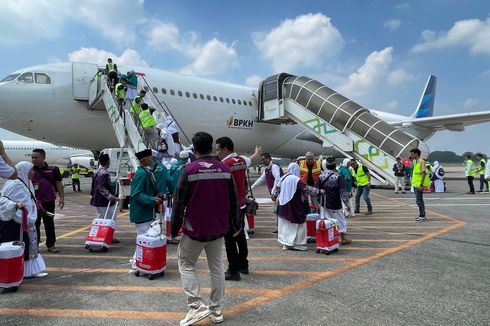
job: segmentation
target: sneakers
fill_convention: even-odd
[[[212,322],[216,324],[217,323],[222,323],[224,319],[223,316],[222,311],[220,310],[215,310],[211,311],[210,315],[209,315]]]
[[[36,278],[43,278],[49,275],[48,274],[47,272],[39,272],[41,273],[34,274],[33,277]]]
[[[418,222],[422,222],[426,220],[426,217],[422,217],[420,216],[414,219],[416,220],[413,221]]]
[[[360,210],[359,209],[355,209],[354,212],[356,214],[360,214]]]
[[[53,246],[47,248],[47,251],[53,253],[59,253],[59,249],[57,248],[53,245]]]
[[[197,308],[190,308],[185,318],[180,321],[180,326],[183,326],[192,325],[197,322],[205,318],[210,315],[211,312],[207,306],[201,303],[199,307]]]
[[[374,213],[372,211],[368,211],[363,215],[371,215]]]
[[[230,271],[228,268],[225,272],[225,280],[230,281],[240,281],[241,279],[240,273],[237,271]]]
[[[404,191],[402,191],[402,194],[406,194],[406,192]]]
[[[239,273],[243,274],[244,275],[249,275],[249,271],[248,267],[246,268],[239,269]]]

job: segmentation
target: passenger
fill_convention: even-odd
[[[164,158],[168,163],[172,158],[176,157],[179,152],[175,152],[175,148],[174,142],[172,137],[169,133],[165,128],[165,123],[159,123],[156,127],[159,135],[159,139],[157,143],[157,151],[161,152],[160,159]]]
[[[351,210],[349,198],[342,178],[336,170],[335,157],[328,157],[326,160],[326,170],[322,171],[316,185],[317,188],[324,192],[324,196],[321,197],[320,204],[323,209],[325,217],[336,219],[339,224],[339,230],[341,237],[341,244],[346,245],[350,244],[352,242],[350,238],[348,238],[346,234],[347,230],[347,221],[344,214],[343,205],[346,211],[350,211]]]
[[[18,179],[7,181],[1,191],[0,204],[0,243],[14,241],[19,241],[20,231],[22,227],[22,209],[27,209],[27,230],[24,229],[23,241],[25,245],[24,258],[24,277],[44,277],[48,275],[45,271],[46,267],[43,259],[39,251],[39,245],[36,230],[37,212],[36,202],[33,185],[31,181],[34,175],[33,167],[31,163],[23,160],[16,165],[18,175]]]
[[[57,253],[60,251],[55,246],[56,238],[54,220],[56,193],[59,195],[59,201],[58,203],[60,210],[64,208],[64,187],[62,181],[62,176],[57,166],[50,166],[45,162],[46,154],[43,149],[34,149],[31,156],[33,167],[35,174],[32,180],[34,186],[37,203],[39,210],[37,216],[36,226],[38,242],[41,242],[40,232],[41,218],[43,221],[46,235],[46,239],[45,243],[49,252],[53,253]]]
[[[422,152],[417,148],[415,148],[410,151],[413,161],[412,168],[412,185],[416,198],[416,203],[419,209],[419,217],[415,218],[415,222],[422,222],[426,220],[425,204],[423,197],[423,190],[424,186],[428,186],[428,181],[425,162],[420,156]]]
[[[394,176],[395,174],[395,194],[398,194],[399,189],[403,190],[402,191],[402,195],[406,193],[405,188],[405,180],[406,170],[404,165],[402,161],[401,162],[401,157],[396,157],[396,162],[393,166]]]
[[[353,178],[350,167],[351,165],[351,160],[347,158],[346,157],[343,161],[342,165],[339,170],[339,174],[342,178],[344,182],[346,192],[348,193],[349,201],[349,205],[348,207],[352,207],[352,196],[353,198],[352,190],[354,181]],[[347,210],[347,207],[348,206],[343,205],[344,209],[344,213],[346,217],[353,216],[355,216],[354,211],[353,213],[351,209]]]
[[[490,164],[486,164],[485,175],[484,173],[484,178],[487,183],[490,182]]]
[[[483,158],[483,154],[477,152],[476,157],[478,161],[478,166],[475,173],[479,173],[480,187],[479,191],[477,192],[484,192],[484,188],[486,189],[485,192],[489,192],[488,182],[486,181],[484,176],[485,174],[486,164],[487,164],[485,159]]]
[[[277,199],[279,207],[278,214],[278,242],[282,244],[284,250],[294,250],[307,251],[307,246],[306,214],[309,212],[308,201],[308,195],[315,196],[319,195],[319,190],[313,187],[306,185],[300,178],[300,169],[297,163],[290,163],[288,167],[288,172],[282,176],[279,184],[275,189],[275,195]]]
[[[70,169],[69,171],[73,189],[74,192],[78,191],[79,192],[81,191],[80,186],[80,169],[78,164],[74,164]],[[78,190],[77,191],[76,186],[78,186]]]
[[[445,188],[444,175],[445,172],[443,168],[438,161],[434,161],[434,171],[431,179],[433,183],[434,187],[434,192],[439,193],[445,192]]]
[[[127,87],[126,86],[126,79],[121,77],[121,81],[115,85],[114,92],[117,102],[119,106],[119,112],[121,116],[124,108],[124,101]]]
[[[466,154],[465,157],[465,173],[469,187],[469,192],[466,194],[475,194],[474,186],[473,182],[476,171],[474,163],[471,158],[471,154]]]
[[[368,168],[362,165],[357,163],[355,159],[352,160],[357,186],[357,190],[355,196],[355,213],[358,214],[360,213],[360,198],[362,195],[367,205],[367,211],[364,215],[371,215],[373,214],[372,210],[372,206],[369,194],[370,190],[370,183],[371,177]]]
[[[239,215],[239,206],[234,181],[229,167],[211,156],[213,148],[213,138],[209,133],[199,132],[194,135],[192,142],[198,158],[194,163],[186,164],[181,176],[176,193],[171,220],[171,236],[176,238],[185,218],[182,238],[178,248],[178,264],[184,290],[187,296],[188,312],[185,318],[179,322],[181,326],[193,324],[209,315],[213,323],[219,323],[223,321],[222,306],[222,300],[224,293],[224,272],[222,256],[223,240],[224,235],[230,232],[237,235],[241,230]],[[209,307],[203,303],[200,284],[196,269],[197,261],[203,249],[206,253],[207,262],[211,278],[211,290]]]
[[[118,78],[117,65],[113,62],[111,58],[108,58],[108,61],[106,65],[106,73],[108,77],[108,85],[111,92],[113,92],[114,87],[118,82]]]
[[[301,181],[305,184],[312,187],[314,186],[321,172],[321,162],[315,160],[313,152],[309,151],[305,153],[305,159],[299,161],[300,175]],[[312,205],[316,205],[316,197],[312,196],[314,197],[310,197],[310,202]]]
[[[173,164],[172,165],[170,169],[169,173],[172,178],[172,181],[174,192],[177,188],[178,182],[182,173],[183,168],[184,168],[186,163],[188,162],[189,154],[188,152],[184,150],[179,153],[179,157],[178,161]]]
[[[173,140],[174,144],[174,153],[179,153],[182,149],[183,148],[180,142],[179,131],[175,122],[171,116],[167,116],[165,119],[165,123],[167,131],[171,136]]]
[[[109,169],[110,165],[110,159],[108,154],[101,154],[99,157],[99,167],[92,178],[92,181],[90,194],[91,196],[90,205],[96,207],[96,218],[112,217],[116,208],[116,202],[119,200],[116,196],[116,190],[111,181]],[[114,238],[111,244],[118,244],[120,241]],[[117,212],[115,215],[115,220],[117,220]]]
[[[126,76],[127,80],[127,91],[125,95],[125,98],[130,104],[136,96],[137,92],[137,77],[133,70],[127,72]]]
[[[139,120],[144,132],[144,142],[147,147],[155,148],[158,140],[159,139],[156,128],[156,121],[152,114],[151,110],[146,103],[143,103],[141,107],[142,107],[142,111],[139,115]]]
[[[151,166],[151,172],[153,173],[155,180],[158,192],[157,196],[163,200],[168,196],[173,193],[174,190],[172,181],[173,181],[166,166],[160,161],[155,157]]]
[[[235,182],[240,208],[240,225],[245,225],[246,202],[247,204],[246,196],[248,192],[248,187],[246,171],[260,155],[262,151],[262,147],[256,147],[253,155],[249,158],[244,156],[240,156],[234,152],[234,142],[228,137],[217,138],[215,147],[217,156],[224,164],[230,168]],[[239,281],[241,278],[240,274],[249,275],[248,251],[247,241],[244,228],[238,235],[228,232],[225,236],[225,242],[228,264],[228,268],[225,273],[225,280]]]
[[[10,159],[5,151],[5,149],[3,144],[0,140],[0,178],[9,179],[14,180],[18,178],[17,173],[15,169],[15,166]]]

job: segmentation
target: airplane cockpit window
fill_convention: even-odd
[[[34,73],[35,78],[35,82],[39,84],[51,84],[51,80],[49,76],[44,73]]]
[[[18,81],[28,83],[33,83],[33,76],[31,72],[26,72],[28,73],[23,73],[23,74],[19,76]]]
[[[16,73],[18,74],[11,74],[6,77],[0,81],[1,82],[6,82],[11,81],[18,77],[21,74]]]

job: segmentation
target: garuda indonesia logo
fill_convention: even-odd
[[[252,129],[254,122],[254,120],[234,118],[234,116],[231,116],[227,119],[226,123],[228,128],[248,129]]]

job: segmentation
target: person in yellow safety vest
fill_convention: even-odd
[[[415,218],[415,222],[422,222],[426,220],[425,204],[423,197],[423,191],[424,187],[428,187],[430,184],[430,179],[427,175],[426,166],[425,160],[421,159],[421,152],[419,148],[415,148],[410,151],[413,162],[412,167],[412,184],[416,198],[416,203],[419,209],[419,217]]]
[[[80,182],[79,177],[80,173],[80,169],[78,164],[75,164],[70,168],[69,173],[70,171],[70,176],[72,183],[73,190],[74,192],[78,191],[79,192],[81,191],[80,186]],[[77,191],[76,186],[78,186],[78,190]]]
[[[118,82],[117,65],[114,63],[113,62],[111,58],[108,58],[108,62],[107,62],[105,71],[108,77],[108,85],[110,89],[111,93],[113,90],[113,88]]]
[[[148,104],[144,103],[140,106],[142,107],[142,111],[139,115],[140,124],[144,131],[144,142],[147,147],[156,148],[156,143],[158,139],[158,135],[156,129],[156,120],[152,114],[154,109],[149,109]]]
[[[355,196],[355,208],[354,213],[360,213],[360,197],[363,196],[367,206],[367,211],[365,215],[373,215],[371,201],[369,196],[370,190],[370,181],[371,177],[368,168],[362,165],[357,163],[358,162],[354,159],[351,161],[353,165],[352,165],[354,172],[354,177],[356,178],[357,188]]]
[[[125,96],[126,85],[126,81],[125,79],[121,79],[121,82],[116,84],[114,90],[114,94],[117,100],[117,102],[119,106],[120,112],[120,116],[122,113]]]
[[[465,158],[465,175],[466,175],[470,191],[466,194],[475,194],[474,186],[473,182],[476,174],[475,164],[474,163],[471,159],[471,155],[466,153]]]
[[[478,192],[484,192],[484,185],[485,187],[485,192],[489,192],[488,183],[489,182],[485,180],[486,160],[483,158],[483,154],[477,152],[476,157],[478,161],[478,166],[476,169],[477,174],[479,171],[480,188]]]
[[[427,181],[427,180],[424,180],[424,183],[427,183],[429,184],[426,186],[424,186],[424,192],[431,192],[430,187],[430,181],[432,177],[433,169],[432,165],[426,160],[428,159],[424,159],[426,166],[426,174],[425,179],[427,179],[428,179],[428,183]]]
[[[139,115],[141,112],[142,111],[141,106],[144,102],[144,98],[146,95],[146,91],[142,89],[139,93],[139,96],[135,97],[131,104],[130,113]]]

